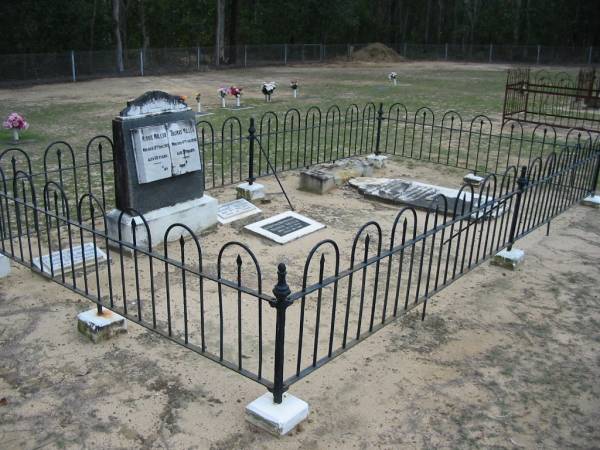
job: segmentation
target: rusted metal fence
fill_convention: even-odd
[[[503,123],[510,120],[537,125],[547,125],[563,128],[581,128],[600,132],[600,77],[594,68],[581,69],[576,77],[571,74],[563,72],[554,73],[544,70],[532,72],[530,68],[514,68],[508,70],[503,111]]]

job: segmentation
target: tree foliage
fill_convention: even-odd
[[[295,0],[221,0],[224,4],[225,44],[316,43],[381,42],[526,44],[593,46],[599,45],[600,0]],[[112,14],[114,1],[120,2],[123,48],[214,46],[217,22],[217,0],[22,0],[18,2],[0,2],[0,24],[4,38],[0,42],[0,53],[59,52],[70,50],[103,50],[116,48]]]

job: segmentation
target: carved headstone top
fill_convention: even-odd
[[[149,91],[135,99],[127,102],[127,107],[120,111],[119,116],[124,119],[137,118],[150,115],[163,114],[163,113],[187,111],[191,109],[180,96],[174,96],[162,91]]]

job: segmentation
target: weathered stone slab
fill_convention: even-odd
[[[590,195],[582,200],[581,203],[582,205],[596,208],[600,208],[600,195]]]
[[[117,335],[122,334],[127,332],[127,322],[125,318],[105,308],[99,315],[96,308],[81,313],[77,315],[78,325],[78,331],[89,338],[92,342],[97,343],[107,340]]]
[[[304,401],[288,393],[284,393],[281,405],[273,402],[273,395],[270,393],[266,393],[246,406],[246,420],[252,424],[276,436],[282,436],[293,430],[296,426],[308,417],[309,411],[309,405]]]
[[[301,171],[300,178],[299,189],[309,192],[320,194],[324,194],[337,187],[344,185],[348,180],[358,177],[367,177],[372,175],[374,167],[383,167],[381,160],[377,156],[378,160],[371,160],[363,158],[352,158],[339,161],[333,163],[323,164]]]
[[[478,176],[473,173],[467,173],[463,178],[464,182],[474,186],[479,186],[484,179],[484,177]]]
[[[469,191],[463,191],[459,200],[459,190],[407,180],[382,178],[373,178],[363,177],[349,180],[350,185],[357,188],[365,197],[384,201],[395,204],[401,204],[426,209],[430,207],[432,201],[437,195],[441,194],[446,197],[448,204],[448,212],[453,212],[455,204],[459,213],[463,210],[463,202],[464,204],[464,211],[468,211],[472,200],[476,208],[479,201],[478,193],[473,196]],[[501,207],[492,215],[497,216],[503,212]],[[481,204],[485,203],[488,198],[482,198]],[[440,201],[439,206],[443,209],[443,205]]]

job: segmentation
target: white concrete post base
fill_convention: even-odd
[[[374,168],[379,169],[385,167],[386,161],[388,157],[384,155],[380,155],[372,154],[367,156],[367,162],[373,164]]]
[[[105,308],[103,310],[102,314],[98,315],[96,306],[95,308],[79,313],[77,317],[78,323],[78,331],[89,338],[92,342],[97,343],[107,340],[117,335],[122,334],[127,332],[127,322],[125,318]]]
[[[463,177],[463,181],[468,184],[475,186],[479,186],[484,179],[484,177],[478,176],[472,173],[468,173]]]
[[[1,254],[0,255],[0,278],[2,278],[8,276],[11,270],[11,266],[9,258]]]
[[[523,262],[525,255],[524,251],[516,248],[513,248],[509,251],[505,249],[495,255],[494,256],[491,261],[491,264],[495,265],[512,270],[515,270],[517,266]]]
[[[309,409],[308,403],[288,393],[284,393],[282,403],[278,404],[274,403],[272,393],[266,393],[246,406],[246,420],[252,424],[274,435],[279,436],[285,435],[296,427],[300,423],[308,417]]]
[[[582,205],[596,208],[600,208],[600,195],[596,194],[595,195],[591,195],[583,199],[581,202]]]
[[[251,185],[247,182],[246,183],[242,183],[237,186],[236,185],[237,199],[243,198],[251,202],[265,198],[265,189],[263,185],[255,182]]]

